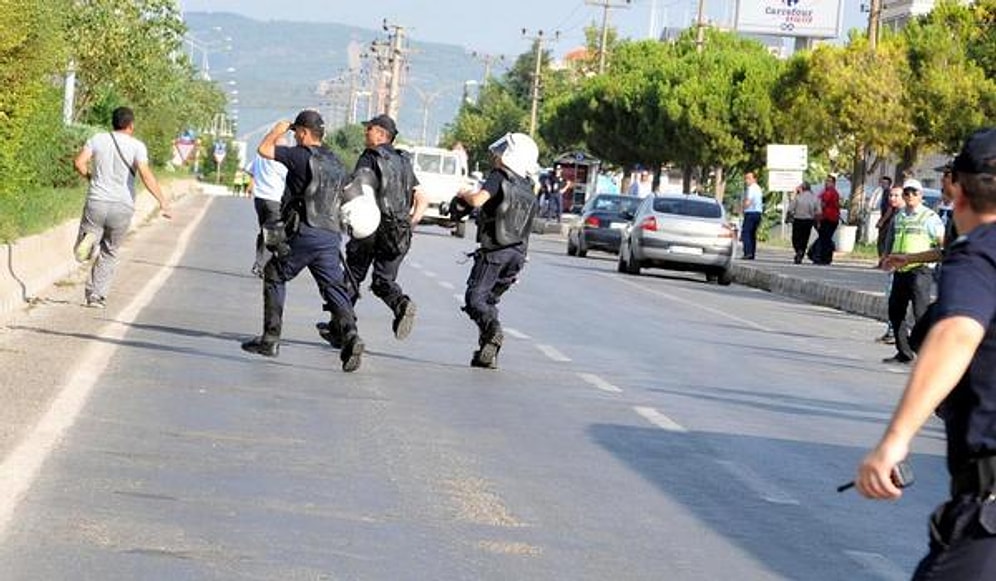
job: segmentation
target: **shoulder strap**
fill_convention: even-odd
[[[132,163],[131,165],[124,156],[116,139],[112,130],[109,134],[113,142],[121,160],[126,164],[132,177],[135,177],[136,173]]]

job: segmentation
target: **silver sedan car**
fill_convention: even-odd
[[[639,274],[642,268],[650,267],[704,273],[708,281],[728,286],[732,281],[731,269],[735,245],[735,229],[726,219],[722,205],[715,198],[684,194],[649,196],[640,204],[623,234],[619,254],[618,271],[629,274]]]

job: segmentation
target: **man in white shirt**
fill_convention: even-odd
[[[757,235],[763,213],[763,192],[757,183],[756,176],[753,172],[747,172],[744,177],[747,186],[742,206],[743,214],[742,236],[743,250],[743,260],[754,260],[756,251]]]
[[[74,249],[77,261],[84,262],[92,257],[95,246],[99,244],[99,250],[85,287],[85,307],[104,308],[107,294],[116,269],[118,250],[129,228],[134,213],[135,177],[139,176],[146,187],[159,203],[162,216],[170,218],[170,206],[148,164],[148,155],[146,145],[134,137],[134,113],[130,108],[120,107],[112,112],[112,132],[97,134],[89,139],[73,161],[76,172],[90,181],[76,245]]]
[[[270,251],[266,249],[263,237],[263,226],[274,224],[280,220],[281,200],[284,192],[287,173],[287,167],[275,161],[258,156],[251,163],[248,193],[254,198],[254,205],[260,229],[256,239],[256,258],[251,270],[258,277],[263,278],[263,268],[272,255]],[[284,146],[288,143],[283,136],[276,141],[276,146]]]
[[[652,194],[652,185],[653,181],[649,171],[645,169],[638,174],[638,179],[632,181],[628,190],[628,194],[642,198]]]

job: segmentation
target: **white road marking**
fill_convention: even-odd
[[[423,274],[427,277],[431,278],[435,278],[438,276],[436,272],[430,271],[424,271]]]
[[[764,500],[772,504],[789,505],[798,505],[801,503],[785,491],[756,473],[745,465],[735,462],[723,460],[715,461],[748,487],[752,491]]]
[[[504,328],[504,332],[509,335],[517,339],[525,340],[529,340],[530,336],[515,329],[511,328]]]
[[[439,286],[445,289],[450,290],[454,290],[456,286],[449,282],[445,281],[438,281]]]
[[[846,555],[858,563],[875,576],[881,579],[889,581],[904,581],[909,579],[910,573],[905,571],[892,561],[880,554],[861,551],[843,551]]]
[[[687,429],[670,418],[653,408],[649,407],[635,406],[634,411],[652,424],[667,431],[684,433],[688,431]]]
[[[754,321],[717,309],[703,305],[695,301],[684,299],[668,293],[655,289],[648,288],[629,280],[617,276],[604,273],[599,273],[599,275],[648,293],[666,298],[673,301],[684,304],[695,309],[712,313],[728,319],[734,320],[740,323],[758,330],[771,333],[776,331],[768,327],[759,324]]]
[[[603,391],[611,393],[621,393],[623,390],[596,375],[588,373],[578,373],[579,377],[586,382]]]
[[[552,346],[541,344],[537,344],[536,347],[551,360],[558,362],[569,362],[572,360]]]
[[[457,293],[452,295],[453,297],[457,302],[462,304],[464,301],[464,295],[462,294]]]
[[[423,265],[422,267],[421,263],[412,261],[413,262],[409,262],[409,265],[413,268],[417,270],[423,270]]]
[[[142,310],[148,305],[170,276],[176,271],[175,267],[184,253],[194,232],[214,200],[210,197],[201,212],[184,230],[176,240],[174,251],[159,270],[134,297],[130,303],[113,320],[99,331],[100,341],[91,341],[84,352],[79,366],[69,372],[50,407],[34,427],[17,446],[0,464],[0,539],[4,536],[18,505],[37,477],[43,464],[67,431],[75,422],[97,382],[108,365],[120,342]]]

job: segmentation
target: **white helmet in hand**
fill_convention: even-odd
[[[528,135],[521,133],[508,133],[489,146],[489,151],[500,160],[503,166],[520,177],[531,177],[537,174],[539,170],[538,159],[538,147],[534,140]]]
[[[344,189],[344,202],[341,207],[341,221],[353,239],[361,239],[369,237],[375,233],[380,223],[380,211],[376,200],[375,193],[378,181],[374,172],[367,168],[361,168],[355,172],[352,180]]]

